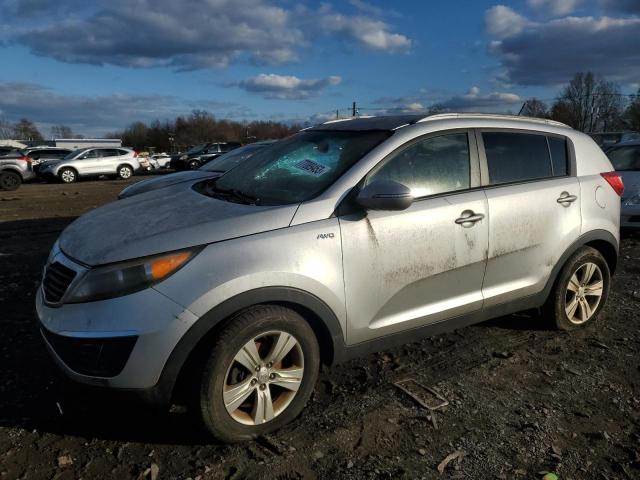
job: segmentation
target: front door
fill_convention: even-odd
[[[474,137],[462,130],[413,140],[386,159],[369,174],[364,184],[379,180],[393,180],[410,187],[416,200],[407,210],[399,212],[387,211],[373,211],[344,215],[339,218],[343,247],[344,278],[347,309],[347,344],[352,344],[436,322],[481,309],[483,300],[481,290],[488,244],[488,213],[486,196],[482,190],[469,190],[479,184],[477,151]]]

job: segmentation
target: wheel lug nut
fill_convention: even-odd
[[[265,390],[266,389],[266,385],[265,384],[261,384],[260,387],[261,390]]]
[[[271,368],[273,365],[270,361],[267,365],[267,368]]]
[[[256,386],[254,385],[258,382],[257,381],[256,379],[252,379],[250,383],[251,385],[252,386]]]
[[[275,373],[271,373],[269,376],[270,379],[272,380],[276,378],[276,377]]]
[[[259,365],[255,367],[255,369],[256,371],[260,371],[260,367],[261,368]]]

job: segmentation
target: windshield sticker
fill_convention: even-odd
[[[307,172],[316,177],[318,177],[324,173],[327,169],[327,166],[317,163],[309,159],[305,159],[295,164],[295,167],[299,169]]]

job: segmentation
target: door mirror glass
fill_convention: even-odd
[[[356,203],[367,210],[376,210],[399,211],[407,209],[412,204],[414,199],[409,188],[401,183],[389,180],[375,181],[365,186],[358,194],[356,198]]]

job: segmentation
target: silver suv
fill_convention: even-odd
[[[47,179],[56,179],[66,183],[73,183],[80,177],[90,176],[111,175],[123,179],[131,178],[135,171],[141,168],[135,151],[125,148],[84,148],[73,151],[59,160],[44,161],[39,165],[38,174]]]
[[[271,145],[216,179],[199,179],[148,192],[98,208],[73,222],[55,243],[45,268],[36,303],[43,337],[57,363],[72,378],[83,383],[138,392],[150,401],[168,402],[179,390],[174,385],[192,385],[203,422],[213,435],[225,441],[243,441],[271,431],[296,418],[311,395],[321,363],[329,364],[524,309],[543,308],[545,318],[558,328],[569,330],[593,321],[605,304],[618,254],[621,181],[604,154],[591,138],[557,122],[501,116],[447,114],[427,117],[413,116],[373,117],[328,122]]]

